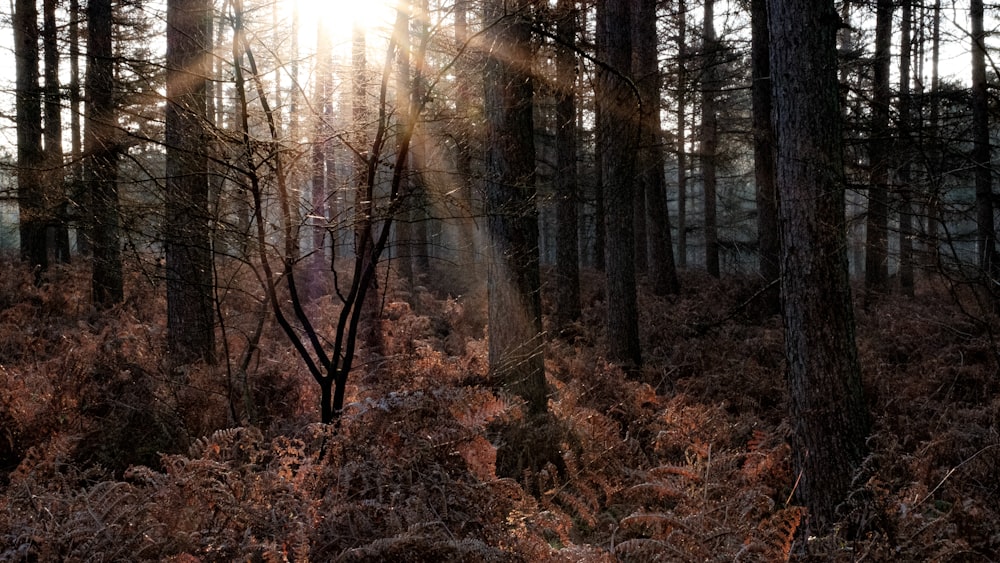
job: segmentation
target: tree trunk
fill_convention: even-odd
[[[87,102],[85,140],[85,145],[88,162],[86,169],[86,182],[89,188],[92,221],[91,226],[93,270],[92,275],[93,302],[100,307],[108,307],[123,301],[123,282],[120,235],[119,203],[117,186],[118,132],[116,125],[116,110],[114,91],[114,65],[112,41],[113,14],[111,0],[90,0],[87,5],[87,68],[85,89]]]
[[[780,287],[777,282],[780,276],[780,238],[777,193],[775,183],[775,137],[773,132],[770,63],[767,0],[751,0],[752,32],[752,83],[754,154],[758,227],[759,272],[764,284],[768,284],[762,298],[763,305],[762,310],[767,314],[777,314],[780,310]]]
[[[556,291],[554,322],[557,333],[580,317],[580,297],[577,202],[578,204],[576,125],[577,120],[576,103],[577,62],[575,50],[579,14],[575,0],[560,0],[558,6],[557,34],[559,38],[556,59],[558,77],[556,87],[556,171],[555,180],[557,224],[555,281]]]
[[[782,289],[795,473],[801,476],[794,494],[808,509],[808,520],[803,536],[832,534],[838,506],[845,501],[865,455],[870,422],[861,385],[859,364],[854,338],[854,322],[847,265],[844,205],[845,180],[842,156],[836,40],[839,19],[832,0],[770,0],[769,7],[770,52],[775,123],[778,142],[776,168],[782,243]]]
[[[79,23],[81,16],[78,0],[71,0],[69,10],[69,47],[70,73],[69,92],[71,151],[72,170],[69,197],[75,215],[79,215],[81,210],[89,210],[90,206],[85,202],[89,197],[83,185],[83,150],[81,116],[81,106],[82,102],[79,65],[80,53],[79,45],[80,37]],[[79,253],[85,255],[90,253],[88,221],[79,221],[76,225],[76,246]]]
[[[714,277],[720,277],[720,263],[717,224],[717,178],[716,169],[717,135],[718,126],[717,121],[716,96],[719,85],[716,78],[717,44],[714,23],[714,0],[705,0],[702,45],[702,78],[701,83],[702,113],[700,159],[702,169],[704,208],[703,226],[704,232],[706,270]]]
[[[648,251],[648,279],[653,292],[658,295],[677,293],[680,289],[673,257],[673,248],[666,196],[664,150],[665,145],[660,122],[660,88],[661,76],[657,59],[658,45],[656,7],[656,0],[640,0],[634,16],[635,54],[634,58],[636,83],[642,97],[641,116],[641,138],[639,143],[638,162],[639,191],[643,193],[646,204],[643,208],[647,237],[646,246],[638,245],[637,250]]]
[[[687,9],[685,0],[678,0],[677,69],[677,185],[678,208],[677,227],[678,232],[677,253],[677,265],[681,268],[687,268],[687,176],[688,172],[686,124],[687,120],[687,73],[686,69],[687,55],[686,32],[687,28],[686,19]]]
[[[45,67],[44,78],[45,101],[44,112],[45,166],[45,184],[48,188],[47,208],[50,219],[49,230],[52,235],[52,244],[56,260],[62,263],[69,263],[70,255],[65,174],[63,167],[61,100],[59,69],[58,29],[56,19],[56,0],[43,0],[43,38]]]
[[[914,267],[913,244],[915,236],[912,202],[912,190],[910,185],[911,163],[909,148],[913,146],[910,85],[912,52],[911,45],[911,36],[913,20],[911,0],[902,0],[902,17],[900,61],[899,114],[898,122],[899,136],[899,150],[895,152],[900,159],[898,171],[900,183],[899,190],[899,222],[900,226],[899,241],[899,280],[900,290],[904,295],[912,296],[914,289]]]
[[[34,272],[36,284],[41,281],[40,275],[48,266],[45,227],[46,223],[41,172],[44,156],[42,148],[42,118],[41,105],[42,93],[39,86],[39,38],[37,6],[34,0],[16,0],[13,19],[16,67],[17,180],[21,261],[27,262]]]
[[[204,125],[206,118],[206,80],[210,58],[206,51],[211,13],[206,0],[167,0],[167,59],[166,156],[166,222],[165,226],[168,327],[168,348],[171,364],[178,365],[200,360],[211,362],[214,358],[214,319],[212,305],[212,258],[209,227],[207,159],[206,152],[207,140]]]
[[[544,373],[541,313],[537,212],[535,208],[535,153],[533,115],[533,81],[531,71],[530,23],[525,14],[531,3],[526,0],[519,0],[513,4],[493,0],[485,4],[486,40],[489,47],[485,63],[486,171],[486,210],[491,252],[488,281],[489,353],[491,377],[507,390],[523,398],[530,413],[541,414],[547,411],[547,389]]]
[[[893,0],[877,0],[873,96],[871,107],[872,121],[869,142],[869,157],[870,175],[867,220],[865,266],[865,306],[872,304],[878,295],[884,294],[888,288],[888,210],[889,154],[888,147],[891,142],[889,119],[891,93],[890,78]]]
[[[970,0],[970,14],[972,37],[971,51],[972,55],[971,69],[972,87],[972,132],[973,140],[972,159],[975,170],[975,186],[977,217],[977,240],[979,264],[983,281],[987,288],[992,288],[1000,268],[996,255],[996,239],[991,171],[991,158],[988,87],[986,74],[985,57],[986,52],[983,18],[984,9],[982,0]]]
[[[632,0],[610,0],[597,4],[597,36],[598,58],[605,62],[597,68],[596,104],[602,117],[598,140],[601,147],[606,212],[605,217],[607,244],[606,268],[608,293],[607,300],[608,317],[607,332],[610,359],[621,364],[629,371],[637,371],[642,362],[639,334],[634,257],[633,206],[640,118],[639,101],[629,79],[632,59],[631,18]]]

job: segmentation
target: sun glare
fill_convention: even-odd
[[[329,34],[334,45],[349,43],[356,25],[365,31],[369,37],[386,33],[391,28],[395,12],[396,0],[284,0],[287,11],[299,10],[300,35],[309,35],[315,38],[316,26],[321,24]]]

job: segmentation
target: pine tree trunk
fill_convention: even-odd
[[[169,0],[167,7],[167,58],[166,161],[166,221],[165,225],[168,326],[168,348],[171,364],[178,365],[201,360],[214,361],[214,318],[212,304],[212,255],[209,230],[207,137],[204,125],[206,118],[206,80],[210,58],[206,52],[211,11],[206,0]]]
[[[780,238],[777,193],[775,183],[775,137],[773,133],[769,43],[767,0],[751,0],[752,32],[752,82],[754,154],[758,227],[759,272],[764,283],[769,285],[762,297],[765,314],[777,314],[780,310],[780,287],[777,282],[780,276]]]
[[[20,245],[21,258],[34,271],[36,283],[40,282],[40,275],[48,266],[45,226],[46,222],[42,186],[41,170],[43,163],[41,93],[39,82],[39,40],[37,7],[34,0],[17,0],[14,9],[13,25],[15,46],[16,72],[17,179]]]
[[[704,207],[703,226],[704,234],[706,271],[714,277],[720,277],[720,262],[717,223],[717,183],[716,162],[718,125],[717,120],[716,96],[719,85],[716,78],[717,44],[714,23],[714,0],[706,0],[704,6],[701,96],[702,100],[702,113],[700,159],[702,171]]]
[[[987,288],[992,288],[996,281],[996,274],[1000,267],[996,254],[996,239],[992,185],[989,103],[985,61],[985,36],[983,20],[983,0],[970,0],[971,37],[972,119],[972,129],[973,143],[972,160],[975,168],[975,186],[977,217],[977,239],[979,263],[982,279]]]
[[[560,0],[558,7],[557,33],[560,39],[556,59],[558,78],[556,86],[556,175],[555,179],[557,224],[556,249],[556,299],[554,317],[557,332],[580,317],[580,295],[577,206],[578,201],[576,125],[577,121],[576,102],[577,63],[575,50],[579,13],[574,0]]]
[[[808,521],[802,537],[832,533],[837,518],[837,507],[846,500],[865,455],[870,422],[861,384],[860,369],[854,338],[854,321],[847,265],[844,197],[845,189],[837,66],[836,35],[839,19],[832,0],[772,0],[769,4],[770,53],[775,122],[778,144],[776,168],[782,243],[782,290],[795,473],[801,475],[795,493],[798,500],[808,508]]]
[[[537,212],[535,208],[535,151],[533,117],[533,82],[531,71],[530,25],[525,13],[530,3],[526,0],[520,0],[513,5],[498,1],[486,2],[483,19],[491,24],[485,38],[489,47],[485,63],[486,171],[486,213],[491,252],[488,277],[489,357],[491,377],[505,389],[523,398],[530,413],[541,414],[547,411],[547,389],[544,372],[541,312]]]
[[[872,304],[878,295],[886,293],[888,286],[888,210],[889,154],[887,148],[891,142],[889,119],[891,92],[890,79],[893,0],[877,0],[875,56],[872,108],[872,123],[869,142],[869,157],[870,175],[867,220],[865,266],[865,306]]]
[[[87,5],[87,69],[85,89],[87,102],[85,140],[86,153],[89,157],[86,169],[86,181],[89,188],[92,222],[91,233],[93,269],[92,278],[93,299],[96,305],[107,308],[123,300],[123,279],[121,254],[119,204],[117,184],[117,162],[118,158],[115,97],[114,92],[114,66],[112,40],[113,14],[111,0],[90,0]]]
[[[630,86],[629,76],[632,62],[631,16],[632,0],[609,0],[598,4],[597,33],[598,57],[607,64],[598,67],[596,100],[601,119],[598,141],[600,145],[606,207],[605,219],[607,252],[606,259],[609,359],[620,363],[629,371],[636,371],[641,366],[642,358],[639,336],[634,255],[633,208],[640,116],[638,95]]]
[[[634,16],[635,52],[634,61],[636,83],[642,97],[641,118],[641,138],[639,143],[638,170],[639,190],[645,194],[645,205],[643,209],[648,240],[645,249],[641,243],[636,249],[648,250],[648,279],[653,292],[659,296],[679,292],[679,285],[673,255],[673,248],[666,194],[664,151],[665,144],[660,123],[660,89],[661,75],[658,63],[658,45],[656,7],[656,0],[639,0]]]

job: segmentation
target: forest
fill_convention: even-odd
[[[137,0],[11,0],[0,16],[0,200],[0,385],[0,561],[525,561],[1000,561],[1000,256],[993,154],[1000,113],[996,6],[975,0]]]

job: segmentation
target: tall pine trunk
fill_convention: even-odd
[[[635,79],[642,98],[641,115],[641,138],[639,143],[638,170],[639,190],[645,195],[636,198],[645,201],[644,212],[647,238],[637,246],[637,252],[648,252],[648,279],[653,292],[659,296],[679,292],[679,285],[673,255],[673,248],[666,194],[664,149],[665,145],[660,120],[660,90],[661,76],[658,61],[658,44],[656,8],[656,0],[638,0],[634,19],[634,51]]]
[[[869,161],[870,173],[868,205],[866,227],[865,280],[865,306],[872,304],[877,296],[886,292],[888,288],[888,200],[889,166],[891,136],[889,126],[891,92],[890,81],[893,0],[877,0],[873,96],[871,107],[872,121],[869,142]]]
[[[44,156],[42,148],[42,130],[41,91],[39,85],[39,38],[37,6],[34,0],[17,0],[14,9],[13,25],[15,46],[16,72],[17,182],[17,194],[19,217],[20,251],[22,261],[27,262],[34,272],[36,283],[40,282],[40,275],[48,266],[45,230],[46,225],[41,172]]]
[[[488,279],[489,357],[491,376],[502,387],[524,399],[531,414],[541,414],[547,412],[547,389],[544,372],[537,215],[535,204],[535,152],[533,110],[534,84],[531,72],[530,24],[525,14],[530,4],[527,0],[520,0],[512,5],[495,0],[486,3],[484,16],[489,25],[486,37],[488,54],[485,63],[484,83],[486,128],[486,212],[491,254]]]
[[[605,63],[598,68],[596,100],[601,126],[598,139],[601,149],[602,178],[605,197],[607,305],[607,333],[610,359],[621,364],[629,371],[637,371],[643,361],[639,338],[634,254],[633,207],[640,118],[639,101],[629,78],[632,60],[631,16],[632,0],[609,0],[597,4],[597,37],[598,57]]]
[[[200,360],[211,362],[214,358],[214,318],[212,304],[212,254],[209,229],[207,140],[204,125],[207,117],[206,96],[209,57],[206,51],[211,13],[207,0],[167,0],[167,47],[166,166],[166,209],[165,224],[168,331],[167,338],[171,364],[178,365]]]
[[[832,0],[769,0],[770,53],[776,136],[778,140],[776,167],[782,246],[782,292],[795,474],[800,475],[795,492],[797,500],[808,508],[808,518],[802,537],[831,534],[838,519],[837,507],[846,500],[867,452],[866,442],[870,429],[870,418],[865,404],[854,334],[854,321],[847,263],[844,198],[845,188],[837,64],[836,35],[839,19]]]
[[[87,102],[85,138],[85,146],[88,157],[85,180],[89,188],[92,221],[90,230],[93,267],[92,280],[93,301],[99,306],[107,307],[123,301],[123,281],[120,234],[119,202],[117,185],[118,135],[114,90],[114,66],[112,42],[113,13],[111,0],[90,0],[87,5],[87,68],[85,88]]]

